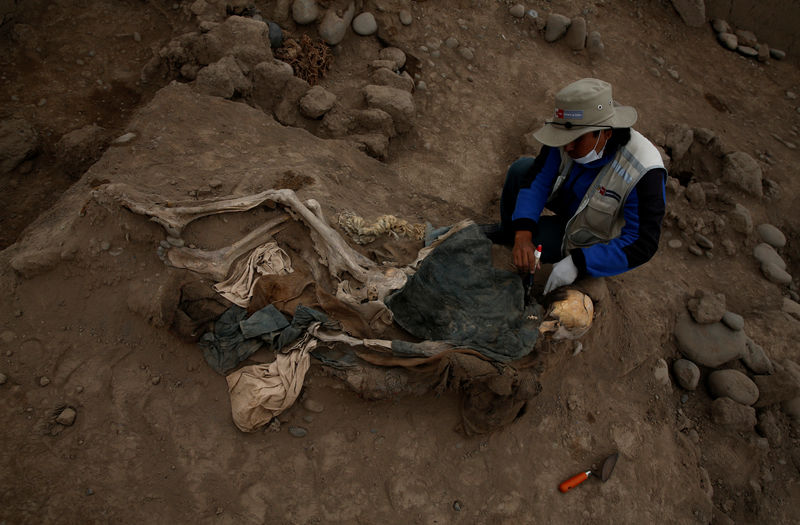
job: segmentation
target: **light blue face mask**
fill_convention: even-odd
[[[605,144],[599,153],[596,150],[597,145],[599,144],[599,140],[602,134],[603,133],[598,133],[597,141],[589,153],[582,157],[577,159],[572,159],[577,163],[584,165],[602,158],[605,147]]]

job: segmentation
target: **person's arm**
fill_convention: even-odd
[[[627,199],[623,213],[626,222],[619,236],[606,243],[571,250],[572,258],[581,275],[598,276],[608,276],[620,274],[644,263],[651,259],[658,249],[662,221],[665,213],[665,185],[666,173],[664,169],[658,168],[646,173],[633,189]]]

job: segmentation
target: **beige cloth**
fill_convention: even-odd
[[[247,366],[242,368],[226,376],[229,392],[233,421],[238,428],[245,432],[251,432],[268,423],[273,418],[291,406],[300,394],[306,374],[310,365],[310,352],[317,344],[316,340],[305,337],[287,353],[278,353],[274,362]]]
[[[272,241],[255,248],[247,259],[241,259],[234,268],[229,278],[215,285],[214,289],[227,299],[240,306],[246,308],[249,304],[250,300],[253,295],[255,284],[260,275],[284,275],[292,272],[291,260],[286,252],[278,246],[276,242]]]

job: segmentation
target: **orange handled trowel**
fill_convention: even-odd
[[[571,477],[559,485],[559,489],[563,494],[576,487],[587,479],[592,475],[599,476],[597,471],[588,470]],[[600,470],[599,477],[604,482],[608,480],[616,464],[619,454],[620,453],[614,453],[605,459]]]

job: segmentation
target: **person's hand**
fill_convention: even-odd
[[[532,232],[520,230],[515,233],[515,242],[512,252],[514,263],[520,273],[532,273],[535,269],[534,265],[536,264],[535,253],[535,247],[532,241]]]
[[[550,275],[546,283],[544,290],[544,294],[547,294],[554,289],[573,283],[576,279],[578,275],[578,269],[574,263],[571,254],[554,265]]]

